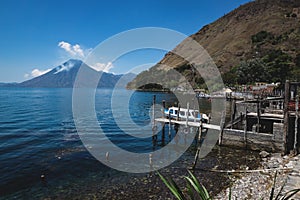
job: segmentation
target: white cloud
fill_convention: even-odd
[[[84,50],[81,48],[79,44],[72,45],[69,43],[64,41],[60,41],[62,42],[59,42],[58,46],[63,49],[69,54],[73,57],[84,58],[85,56]]]
[[[109,72],[111,68],[112,69],[113,68],[113,64],[110,62],[106,63],[97,63],[93,65],[90,66],[97,71]]]
[[[58,46],[63,49],[68,53],[68,56],[79,59],[84,59],[86,55],[88,55],[94,49],[85,49],[83,48],[78,44],[73,45],[67,42],[63,41],[62,41],[58,43]],[[89,66],[97,71],[109,72],[114,66],[113,65],[111,62],[105,63],[104,61],[103,63],[97,62],[99,63],[91,64],[89,62]]]
[[[77,44],[73,46],[73,51],[77,54],[82,57],[84,57],[84,53],[80,46],[80,45]]]
[[[35,69],[33,70],[32,70],[30,74],[28,73],[27,72],[24,76],[24,78],[32,78],[40,76],[50,71],[51,71],[51,69],[43,70]]]

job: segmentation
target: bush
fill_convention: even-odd
[[[262,42],[266,40],[270,40],[274,39],[274,35],[272,33],[265,31],[261,31],[256,34],[251,36],[252,43],[258,43]]]

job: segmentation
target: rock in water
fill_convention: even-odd
[[[260,158],[265,158],[269,156],[271,154],[265,151],[262,151],[258,154],[262,157]]]

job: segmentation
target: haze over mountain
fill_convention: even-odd
[[[93,69],[82,61],[74,59],[71,59],[61,65],[54,68],[50,71],[42,75],[29,80],[25,81],[21,83],[4,83],[0,84],[0,87],[20,87],[43,88],[69,88],[73,87],[78,71],[80,67],[84,69],[88,74],[85,80],[81,80],[83,86],[84,84],[88,85],[88,82],[92,80],[97,80],[99,73],[102,73],[101,78],[98,84],[98,88],[106,88],[121,87],[125,87],[128,82],[132,80],[136,75],[131,73],[124,75],[115,75],[111,73],[99,72]]]
[[[223,79],[226,84],[232,84],[236,83],[240,84],[249,83],[257,81],[283,81],[287,78],[300,81],[300,0],[256,0],[241,6],[212,23],[205,26],[196,33],[190,36],[207,50],[210,55],[222,74]],[[184,51],[188,55],[196,57],[201,53],[191,47],[186,45],[187,41],[186,39],[173,50],[167,53],[162,60],[150,69],[139,74],[127,87],[131,89],[135,89],[146,79],[161,80],[169,69],[174,69],[183,75],[191,83],[194,88],[200,87],[205,88],[205,84],[199,75],[194,74],[190,63],[175,53]],[[180,77],[165,78],[170,88],[181,85],[183,81]]]

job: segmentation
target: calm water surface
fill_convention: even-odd
[[[70,187],[79,187],[81,181],[88,177],[103,176],[117,176],[118,172],[110,169],[93,158],[88,152],[82,144],[78,135],[72,119],[72,89],[48,89],[0,88],[0,95],[0,197],[23,197],[17,195],[36,195],[41,198],[46,189],[49,193],[49,188],[61,186],[61,188]],[[105,123],[103,127],[105,132],[120,135],[115,142],[122,147],[122,138],[126,139],[126,143],[124,143],[124,148],[138,146],[139,151],[143,152],[153,150],[152,139],[135,140],[136,138],[121,137],[123,133],[116,125],[113,119],[110,107],[110,101],[112,90],[108,89],[99,89],[96,93],[96,110],[99,122]],[[129,106],[132,119],[136,124],[143,125],[150,123],[149,110],[151,106],[153,93],[136,92],[132,95]],[[169,94],[157,93],[157,102],[161,102],[164,98],[168,104],[175,101],[175,97]],[[128,91],[124,90],[117,93],[120,95],[120,106],[123,106],[122,95],[129,95]],[[208,104],[203,107],[209,107]]]
[[[80,185],[89,177],[101,179],[103,177],[117,177],[119,172],[112,170],[99,162],[91,156],[82,144],[76,130],[72,117],[72,89],[48,89],[0,88],[0,198],[32,198],[30,197],[42,198],[45,193],[54,192],[58,190],[57,188],[76,187],[80,189]],[[147,139],[140,139],[124,137],[124,133],[117,127],[112,116],[110,101],[112,91],[108,89],[99,89],[96,93],[96,111],[99,122],[103,124],[102,127],[106,133],[114,134],[114,140],[119,146],[130,150],[137,149],[141,152],[151,151],[153,149],[151,137]],[[153,93],[147,93],[135,92],[131,97],[129,104],[131,118],[137,124],[143,126],[150,123],[149,110],[151,106],[152,102]],[[167,106],[177,100],[172,94],[156,93],[158,102],[166,100]],[[120,90],[118,94],[120,97],[120,106],[122,106],[122,96],[130,94],[125,90]],[[200,102],[201,109],[209,109],[209,101]],[[54,188],[53,192],[50,188]]]

